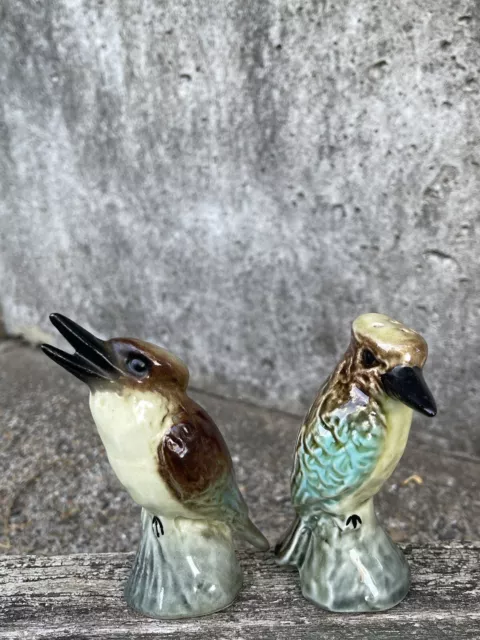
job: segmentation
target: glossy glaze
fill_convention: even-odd
[[[395,468],[406,446],[412,419],[412,407],[428,415],[434,415],[436,411],[434,400],[425,384],[421,371],[427,356],[427,346],[421,335],[382,314],[364,314],[353,323],[351,343],[344,357],[320,390],[299,433],[291,481],[292,502],[299,516],[276,549],[279,564],[292,564],[299,569],[304,594],[321,606],[335,611],[364,611],[385,609],[397,603],[408,591],[409,573],[401,554],[376,522],[372,499]],[[377,584],[375,595],[367,585]]]
[[[129,602],[134,608],[154,616],[173,617],[204,615],[224,607],[232,601],[239,588],[239,573],[231,537],[231,530],[261,550],[268,548],[268,542],[249,518],[247,507],[237,486],[230,454],[221,433],[209,415],[187,395],[188,369],[178,358],[159,347],[136,339],[120,338],[102,341],[63,315],[53,313],[51,321],[76,350],[73,355],[43,344],[45,354],[89,385],[91,412],[115,474],[133,499],[143,508],[143,537],[126,594]],[[202,564],[202,580],[191,582],[191,567]],[[158,592],[145,594],[146,588],[158,588]],[[200,584],[210,586],[204,594]],[[195,605],[194,592],[199,594]]]
[[[230,527],[217,521],[179,518],[162,518],[162,528],[155,528],[151,514],[142,509],[142,537],[125,590],[125,598],[131,607],[147,616],[170,619],[202,616],[221,610],[230,605],[241,588],[243,579],[241,568],[236,558]]]

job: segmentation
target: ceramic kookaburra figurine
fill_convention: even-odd
[[[137,610],[156,617],[174,618],[203,615],[224,608],[232,602],[242,584],[242,574],[236,558],[232,540],[232,531],[259,549],[268,550],[268,541],[249,519],[247,507],[236,483],[230,454],[219,430],[207,413],[187,395],[189,373],[185,364],[166,350],[139,340],[123,338],[100,340],[65,316],[55,313],[50,316],[52,323],[76,351],[72,355],[50,345],[42,345],[43,352],[90,387],[90,409],[113,470],[134,501],[142,507],[143,536],[125,592],[128,603]]]
[[[377,523],[372,499],[395,469],[405,449],[414,410],[431,417],[436,414],[435,402],[424,380],[422,370],[427,357],[427,344],[420,334],[385,315],[371,313],[360,316],[353,322],[351,343],[345,355],[320,390],[306,418],[298,436],[291,482],[291,495],[297,517],[285,537],[275,548],[279,564],[296,566],[299,571],[303,595],[322,607],[334,611],[369,611],[386,609],[396,604],[406,595],[410,583],[408,566],[401,552]]]

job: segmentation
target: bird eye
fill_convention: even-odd
[[[126,364],[128,371],[136,377],[140,378],[143,377],[149,373],[151,367],[151,363],[145,359],[136,355],[128,358]]]
[[[364,349],[362,353],[362,363],[364,367],[369,368],[370,368],[378,364],[378,362],[373,353],[368,349]]]

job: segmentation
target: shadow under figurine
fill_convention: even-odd
[[[204,410],[187,395],[188,369],[178,358],[161,348],[139,340],[120,338],[102,341],[61,314],[51,314],[51,322],[75,349],[73,355],[49,345],[42,345],[43,351],[54,361],[88,385],[90,389],[90,409],[114,472],[135,502],[142,507],[142,538],[125,590],[125,597],[131,607],[147,615],[160,618],[177,618],[206,615],[222,609],[231,604],[242,585],[242,572],[236,558],[231,530],[259,549],[268,550],[268,541],[249,519],[247,507],[236,483],[230,454],[218,428]]]
[[[372,313],[360,316],[353,322],[351,343],[344,357],[320,390],[299,433],[291,479],[291,494],[297,517],[275,551],[279,565],[295,566],[299,572],[303,595],[321,607],[335,612],[364,612],[384,610],[394,606],[406,596],[410,585],[409,567],[402,553],[377,522],[372,499],[393,472],[405,450],[414,409],[432,418],[436,413],[435,402],[421,374],[427,357],[427,344],[419,334],[385,315]]]

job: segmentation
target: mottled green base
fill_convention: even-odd
[[[147,616],[164,619],[195,617],[206,615],[225,608],[232,603],[242,585],[242,572],[237,560],[229,528],[219,523],[194,520],[161,518],[164,533],[157,538],[152,525],[153,516],[142,509],[143,534],[125,590],[125,597],[128,605]]]
[[[324,514],[319,517],[315,527],[300,521],[287,540],[278,551],[278,562],[282,565],[295,565],[299,570],[302,592],[305,597],[324,609],[337,612],[368,612],[385,610],[395,606],[407,595],[410,584],[410,574],[408,564],[402,553],[377,522],[371,500],[356,511],[363,523],[355,529],[351,526],[345,527],[345,520]]]

